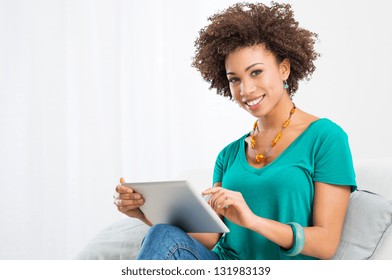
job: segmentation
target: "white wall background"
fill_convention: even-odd
[[[213,166],[216,155],[225,145],[241,136],[250,129],[253,119],[231,102],[208,90],[208,85],[202,81],[197,71],[190,67],[194,50],[193,46],[198,30],[207,24],[207,17],[236,1],[104,0],[100,1],[86,0],[0,0],[0,259],[71,259],[99,229],[121,218],[112,203],[112,195],[119,176],[123,176],[129,181],[171,179],[186,169]],[[392,156],[390,124],[392,61],[392,20],[389,1],[353,1],[291,1],[297,19],[301,25],[319,34],[317,50],[323,54],[316,64],[318,68],[311,81],[302,83],[295,101],[298,107],[321,117],[328,117],[341,125],[349,135],[354,159]]]

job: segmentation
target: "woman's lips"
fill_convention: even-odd
[[[261,96],[257,98],[250,101],[244,101],[244,102],[249,109],[252,110],[252,111],[257,109],[259,104],[261,103],[265,96],[264,94],[263,96]]]

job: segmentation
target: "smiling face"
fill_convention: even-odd
[[[260,117],[267,116],[280,102],[283,99],[291,102],[288,94],[284,86],[284,81],[288,78],[290,71],[290,64],[288,60],[283,60],[282,62],[278,62],[274,54],[266,49],[263,44],[241,48],[227,55],[225,62],[225,68],[230,86],[230,90],[233,97],[242,107],[256,117]]]

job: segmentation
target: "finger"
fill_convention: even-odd
[[[134,206],[117,206],[118,210],[119,211],[123,213],[125,213],[129,211],[139,209],[138,207]]]
[[[137,200],[142,198],[141,194],[137,193],[131,193],[133,194],[124,193],[126,194],[122,193],[123,194],[116,193],[113,198],[117,199],[128,200]]]
[[[202,193],[204,196],[205,191],[207,195],[208,194],[211,192],[209,191],[215,188],[222,188],[222,183],[220,182],[215,182],[213,186],[203,191]]]
[[[122,189],[126,192],[129,192],[129,190],[125,188],[127,188],[127,186],[122,185],[126,183],[126,182],[124,178],[122,177],[120,177],[119,182],[120,180],[120,185],[118,186],[121,186],[117,188]],[[133,193],[133,190],[132,191]]]
[[[222,204],[218,206],[218,209],[233,207],[238,208],[240,204],[239,200],[235,197],[231,197],[229,196]]]
[[[204,195],[203,193],[203,197],[206,202],[209,203],[209,201],[211,197],[211,195],[210,194]]]
[[[225,208],[229,208],[227,207],[232,204],[230,203],[231,201],[226,195],[223,200],[219,200],[221,201],[217,204],[217,209]]]
[[[204,195],[213,194],[222,190],[224,189],[221,187],[212,187],[210,188],[209,188],[203,191],[202,194]]]
[[[136,208],[142,206],[144,203],[144,199],[133,200],[129,200],[115,199],[114,202],[115,205],[120,206],[136,206]]]
[[[115,191],[121,194],[124,193],[132,193],[135,191],[130,187],[126,186],[119,184],[121,185],[117,185],[115,190],[117,190]]]
[[[209,188],[208,188],[202,191],[202,195],[210,195],[211,193],[210,192],[212,188],[213,190],[213,187]]]
[[[227,198],[227,192],[225,190],[221,189],[220,190],[215,192],[216,193],[211,194],[210,205],[215,209],[217,209],[217,206],[221,204],[225,199],[226,196]]]
[[[129,194],[127,193],[120,193],[116,192],[113,194],[113,198],[116,199],[121,199],[125,200],[134,199],[139,199],[143,197],[138,193]]]
[[[217,197],[216,195],[212,194],[211,195],[209,202],[210,206],[214,209],[216,209],[216,207],[217,203],[216,203],[218,198]]]
[[[215,199],[215,203],[214,208],[217,209],[222,208],[222,206],[227,204],[228,197],[227,193],[220,193],[216,200]]]

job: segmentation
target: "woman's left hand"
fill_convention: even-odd
[[[202,194],[205,195],[210,195],[208,202],[211,207],[219,214],[224,216],[232,222],[239,225],[243,227],[250,228],[255,220],[255,215],[248,206],[240,192],[236,192],[225,189],[219,186],[216,186],[205,190]]]

